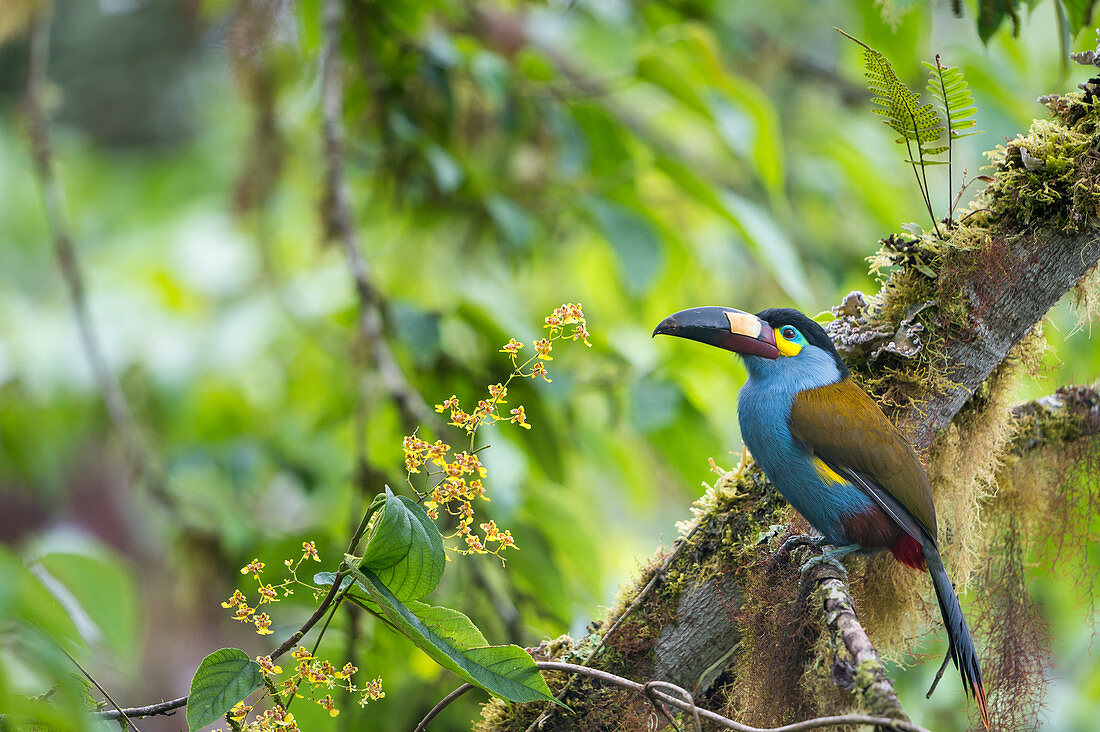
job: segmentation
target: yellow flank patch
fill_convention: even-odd
[[[819,458],[813,457],[814,467],[821,478],[828,483],[839,484],[847,483],[848,481],[832,469],[823,461]]]
[[[801,346],[796,343],[786,340],[781,333],[777,331],[775,340],[777,349],[785,356],[794,356],[801,352]]]

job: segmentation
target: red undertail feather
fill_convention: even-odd
[[[907,566],[922,571],[926,569],[926,563],[922,547],[918,541],[908,534],[903,533],[901,537],[890,547],[892,553],[898,561]]]

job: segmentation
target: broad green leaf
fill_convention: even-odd
[[[416,600],[434,590],[442,577],[446,560],[441,533],[422,507],[404,496],[395,496],[387,485],[385,506],[367,543],[362,566],[375,572],[392,592],[402,600]]]
[[[369,533],[362,563],[375,571],[392,567],[409,554],[413,540],[413,525],[415,521],[411,513],[404,508],[388,486],[385,486],[385,503]]]
[[[427,626],[450,643],[459,648],[470,648],[488,646],[488,642],[481,632],[467,616],[457,610],[440,606],[434,606],[417,601],[411,601],[407,606],[410,611]]]
[[[699,94],[698,89],[682,69],[675,66],[662,48],[661,52],[655,51],[642,56],[636,64],[636,74],[638,78],[659,87],[693,111],[707,118],[711,117],[710,109]]]
[[[1019,20],[1017,13],[1018,0],[978,0],[978,28],[979,36],[984,43],[988,43],[989,40],[1001,25],[1006,17],[1011,18],[1014,36],[1018,32]]]
[[[138,599],[132,575],[128,568],[117,558],[105,551],[100,551],[93,555],[58,553],[47,554],[39,559],[40,567],[64,588],[68,596],[59,598],[73,616],[82,618],[78,625],[93,648],[101,639],[108,649],[123,659],[129,659],[134,656],[141,640],[141,629],[138,617]],[[71,601],[77,607],[67,607]]]
[[[638,296],[647,291],[659,271],[664,256],[660,238],[653,225],[636,212],[620,204],[596,197],[589,197],[584,203],[600,231],[611,244],[616,254],[623,277],[623,283],[628,292]]]
[[[189,729],[193,731],[215,722],[235,705],[264,685],[259,665],[238,648],[222,648],[205,657],[194,674],[191,685],[186,714]]]
[[[0,545],[0,618],[9,618],[19,621],[28,621],[39,627],[48,635],[68,649],[73,649],[72,641],[80,639],[80,634],[71,617],[37,577],[33,575],[16,555]]]
[[[402,603],[371,570],[353,571],[353,576],[366,587],[372,598],[398,629],[434,660],[466,681],[511,701],[522,702],[554,700],[531,656],[517,646],[467,646],[467,642],[481,643],[485,639],[467,618],[456,611],[416,603],[417,613]]]

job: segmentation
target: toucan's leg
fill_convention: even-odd
[[[813,536],[805,534],[796,534],[787,538],[778,550],[777,554],[783,556],[795,548],[802,546],[811,546],[819,548],[828,545],[828,541],[822,536]]]
[[[859,544],[850,544],[831,549],[824,552],[818,556],[814,556],[801,566],[800,572],[804,574],[813,567],[824,562],[832,565],[838,569],[846,579],[847,571],[840,560],[845,556],[853,552],[857,551],[861,548]]]

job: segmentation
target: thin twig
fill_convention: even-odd
[[[348,567],[346,559],[340,566],[333,579],[332,585],[322,602],[300,628],[270,653],[269,657],[274,660],[291,650],[320,619],[336,598]],[[96,717],[108,719],[118,719],[123,716],[142,717],[169,713],[187,704],[188,697],[184,696],[176,699],[142,707],[129,708],[124,710],[111,710],[95,713]],[[372,502],[364,514],[356,529],[349,540],[346,556],[353,553],[366,530],[372,515],[377,511],[381,504]],[[351,586],[350,582],[341,598],[345,597]]]
[[[691,704],[691,709],[697,732],[702,732],[702,726],[699,714],[699,709],[695,704],[693,696],[686,690],[680,687],[665,681],[651,681],[646,684],[647,689],[653,687],[666,688],[675,693],[679,693],[684,695],[686,701]]]
[[[681,728],[658,695],[656,684],[662,682],[647,682],[643,687],[643,693],[647,699],[651,704],[666,721],[674,728],[675,732],[683,732]],[[697,719],[697,710],[695,710],[696,716]]]
[[[136,732],[141,732],[136,725],[100,683],[65,649],[59,645],[59,647],[68,658],[81,672],[103,695],[110,704],[115,707],[122,719]]]
[[[654,574],[646,585],[638,594],[632,602],[615,620],[584,659],[582,663],[586,666],[602,651],[606,642],[617,630],[626,619],[637,609],[652,590],[661,581],[671,564],[699,528],[697,523],[683,538],[678,541],[661,566]],[[553,706],[548,703],[547,707],[527,728],[525,732],[531,732],[547,717]],[[559,703],[571,688],[575,677],[571,677],[561,690],[554,696]]]
[[[184,696],[176,699],[161,702],[141,707],[101,711],[93,714],[97,718],[102,719],[117,720],[123,717],[138,718],[162,715],[170,715],[187,704],[188,697]]]
[[[346,252],[359,304],[358,324],[361,338],[368,349],[384,385],[396,404],[406,426],[410,430],[419,424],[429,425],[437,432],[442,432],[442,421],[405,377],[386,339],[382,314],[384,300],[371,280],[369,266],[362,252],[362,244],[355,226],[350,203],[350,194],[345,176],[343,116],[344,98],[343,76],[339,60],[339,44],[343,14],[343,0],[325,0],[323,24],[325,41],[321,62],[321,102],[323,118],[324,148],[327,167],[325,204],[326,230],[339,239]]]
[[[665,703],[688,712],[696,711],[699,716],[736,732],[798,732],[825,727],[848,725],[869,725],[895,729],[904,732],[931,732],[925,728],[907,721],[882,717],[855,714],[821,717],[775,728],[760,728],[742,724],[710,711],[699,708],[693,703],[669,695],[652,688],[651,693]],[[601,670],[569,663],[555,662],[535,662],[541,670],[561,671],[587,675],[593,678],[645,694],[645,685]],[[668,688],[674,688],[676,692],[687,695],[687,691],[668,683]]]

